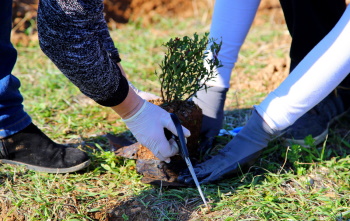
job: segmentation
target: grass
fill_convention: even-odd
[[[101,107],[82,96],[78,89],[69,82],[41,52],[36,42],[29,47],[18,46],[19,58],[13,73],[22,81],[21,91],[25,99],[24,105],[36,124],[49,136],[56,141],[80,148],[88,152],[92,159],[92,164],[85,171],[69,174],[47,174],[30,171],[20,167],[0,165],[0,220],[108,220],[193,220],[333,220],[337,221],[350,220],[350,151],[349,118],[345,118],[335,126],[333,126],[327,141],[321,146],[312,146],[312,139],[308,138],[312,147],[308,149],[295,145],[289,147],[277,141],[271,142],[261,158],[251,170],[236,177],[222,181],[217,184],[203,185],[202,188],[212,207],[210,211],[203,207],[197,190],[193,188],[168,189],[163,187],[155,187],[142,183],[140,175],[135,172],[135,160],[128,160],[117,157],[109,150],[109,143],[104,136],[106,133],[130,135],[125,126],[113,112],[107,108]],[[246,120],[246,113],[244,109],[260,102],[272,88],[279,84],[288,66],[288,43],[290,39],[283,24],[274,23],[267,19],[264,25],[253,27],[244,46],[231,80],[231,87],[226,104],[226,128],[235,127]],[[208,30],[208,22],[202,23],[194,19],[187,20],[161,19],[155,26],[141,28],[139,23],[128,24],[119,30],[113,30],[111,34],[122,55],[123,65],[132,82],[141,89],[159,94],[159,83],[154,74],[163,55],[162,43],[175,36],[191,35],[195,32],[202,33]],[[285,61],[284,68],[277,71],[282,77],[273,80],[264,77],[275,74],[268,67],[273,62],[277,67]],[[229,142],[228,138],[222,137],[222,143]],[[270,82],[265,87],[262,81]]]

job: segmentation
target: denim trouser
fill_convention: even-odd
[[[31,117],[24,111],[22,103],[23,102],[23,98],[19,91],[20,81],[14,76],[11,73],[16,61],[17,56],[17,52],[12,45],[10,41],[12,9],[12,0],[1,0],[0,3],[0,139],[11,135],[23,129],[31,123]]]

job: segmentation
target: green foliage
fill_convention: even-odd
[[[102,149],[102,147],[98,144],[96,144],[97,147],[100,151],[95,154],[95,161],[99,161],[102,168],[109,172],[117,174],[119,171],[120,165],[122,160],[121,159],[121,158],[115,155],[114,152],[110,151],[106,151]]]
[[[155,72],[159,78],[161,86],[161,94],[165,104],[174,101],[182,100],[186,101],[198,91],[203,88],[207,89],[205,83],[215,77],[214,68],[222,66],[220,61],[216,58],[221,48],[222,42],[216,43],[214,39],[208,39],[209,33],[205,33],[201,38],[196,32],[192,37],[185,36],[181,39],[177,37],[173,39],[171,39],[163,45],[167,48],[164,58],[160,65],[161,71],[160,73]],[[208,43],[210,46],[209,50],[206,50]]]
[[[310,165],[317,162],[321,162],[325,159],[329,158],[331,154],[331,150],[326,150],[325,142],[321,149],[316,147],[314,141],[315,143],[315,141],[310,134],[309,136],[305,137],[304,141],[306,145],[305,147],[301,145],[297,144],[292,144],[289,148],[287,153],[283,153],[282,155],[283,157],[287,157],[288,162],[292,163],[297,172],[297,174],[302,175],[306,173],[306,168],[307,170],[310,166]]]

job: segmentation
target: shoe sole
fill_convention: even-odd
[[[328,128],[319,135],[315,137],[312,138],[315,140],[314,143],[316,146],[323,142],[326,138],[328,134]],[[308,144],[307,146],[304,140],[298,140],[290,139],[286,138],[285,141],[286,142],[289,144],[296,144],[301,145],[306,147],[310,147],[309,146]]]
[[[78,171],[87,167],[91,163],[90,159],[82,163],[72,167],[66,168],[53,168],[38,166],[28,164],[20,162],[4,159],[0,159],[0,163],[4,163],[8,164],[24,166],[29,169],[32,170],[39,172],[52,173],[69,173]]]
[[[312,138],[316,141],[313,143],[317,146],[318,145],[324,141],[325,141],[328,134],[329,129],[330,125],[331,125],[340,118],[347,114],[349,111],[349,109],[347,110],[341,114],[337,116],[332,119],[331,120],[328,124],[326,130],[324,131],[319,135]],[[307,144],[306,146],[304,139],[300,140],[291,139],[287,138],[284,138],[286,143],[290,144],[291,143],[301,145],[307,147],[309,146]]]

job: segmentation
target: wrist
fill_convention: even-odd
[[[123,119],[127,119],[135,115],[141,108],[146,101],[139,96],[131,89],[130,88],[127,96],[125,100],[120,104],[111,108]]]
[[[134,90],[137,94],[141,91],[135,87],[130,81],[128,81],[129,87]]]
[[[269,126],[269,125],[258,112],[257,112],[255,108],[252,112],[252,114],[249,119],[247,123],[244,127],[247,127],[248,130],[250,130],[249,134],[257,139],[260,138],[268,140],[272,140],[275,137],[279,135],[280,131],[274,129]]]
[[[138,117],[143,111],[146,107],[147,106],[147,102],[144,102],[142,105],[135,113],[131,114],[128,116],[124,118],[121,119],[126,123],[132,121]]]

